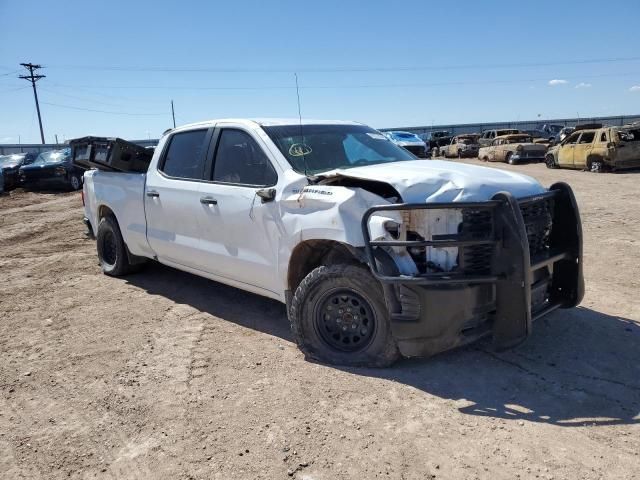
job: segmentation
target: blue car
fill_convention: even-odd
[[[397,145],[402,147],[409,151],[419,158],[427,158],[427,147],[425,142],[414,133],[402,131],[389,131],[384,133],[387,138]]]
[[[20,184],[26,188],[51,187],[64,188],[75,190],[82,188],[82,179],[84,171],[73,164],[71,157],[71,149],[67,149],[44,152],[39,155],[34,162],[29,165],[22,166],[20,169]]]

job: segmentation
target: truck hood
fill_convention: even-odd
[[[503,170],[454,162],[435,160],[415,160],[333,170],[322,175],[327,180],[334,177],[345,177],[387,183],[394,187],[405,203],[481,201],[490,200],[497,192],[508,191],[517,198],[543,193],[547,190],[536,180],[528,176]]]

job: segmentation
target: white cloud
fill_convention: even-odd
[[[553,79],[548,82],[548,85],[552,86],[563,85],[570,83],[566,80],[562,79]]]
[[[575,87],[576,89],[583,88],[591,88],[592,86],[592,84],[583,82],[579,82]]]
[[[634,85],[628,90],[631,92],[640,92],[640,85]]]

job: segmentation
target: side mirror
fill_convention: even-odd
[[[260,197],[262,199],[262,203],[264,203],[269,202],[274,200],[276,195],[276,189],[274,188],[265,188],[256,191],[256,195]]]

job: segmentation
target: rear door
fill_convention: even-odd
[[[277,293],[274,287],[274,276],[278,269],[277,261],[278,241],[282,228],[277,202],[261,198],[257,193],[274,192],[278,179],[277,171],[259,136],[253,132],[235,124],[220,124],[213,138],[212,144],[213,160],[207,176],[207,182],[202,184],[198,216],[200,224],[201,250],[201,268],[212,274],[237,282]]]
[[[593,144],[596,136],[596,131],[583,131],[580,136],[574,148],[573,159],[573,164],[574,168],[582,169],[586,167],[586,162],[589,154],[593,148]]]
[[[199,252],[200,233],[198,221],[198,214],[200,206],[200,187],[203,180],[207,150],[213,129],[204,128],[175,132],[167,141],[157,167],[148,172],[144,195],[148,243],[160,261],[198,269],[200,259]]]
[[[568,138],[566,140],[559,148],[557,161],[560,166],[567,168],[573,168],[574,166],[573,160],[574,154],[574,150],[581,133],[579,132],[575,132]]]

